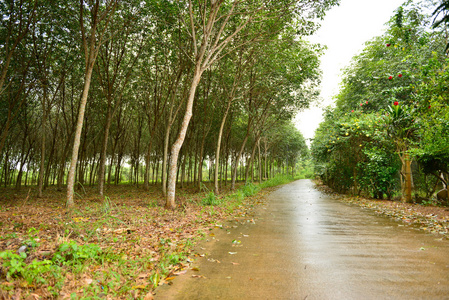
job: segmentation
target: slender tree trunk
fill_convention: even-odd
[[[237,175],[238,168],[239,166],[239,162],[242,156],[244,149],[245,146],[248,139],[249,133],[249,131],[248,131],[244,139],[238,154],[237,155],[235,159],[235,162],[233,170],[231,186],[231,190],[235,190],[235,186]]]
[[[412,161],[410,157],[409,153],[405,152],[402,157],[402,171],[403,175],[402,184],[403,184],[402,191],[403,192],[402,199],[403,202],[410,203],[412,202],[412,174],[411,165]]]
[[[248,161],[245,172],[245,177],[247,182],[248,181],[249,173],[250,168],[251,170],[251,178],[253,178],[253,166],[255,158],[255,153],[260,136],[260,134],[259,132],[256,138],[252,149],[251,154]]]
[[[167,195],[167,171],[168,151],[170,137],[170,133],[172,124],[171,121],[167,126],[164,139],[164,150],[163,157],[161,183],[162,181],[162,193],[165,198]]]
[[[45,106],[44,104],[43,109],[44,113],[42,119],[42,127],[41,152],[40,167],[39,171],[38,190],[38,197],[41,198],[43,197],[43,184],[44,180],[45,162],[45,152],[46,136],[45,127],[47,116],[47,111]],[[46,101],[46,95],[44,95],[44,100],[42,101]]]
[[[106,162],[107,148],[109,132],[111,123],[112,115],[111,108],[109,104],[108,106],[108,110],[106,118],[106,122],[105,127],[104,136],[101,153],[100,154],[100,162],[98,174],[99,193],[102,197],[104,194],[105,172]]]
[[[258,178],[259,184],[262,183],[262,159],[260,147],[260,138],[257,143],[258,145]]]
[[[226,123],[227,116],[229,112],[231,105],[231,101],[228,101],[228,104],[225,112],[223,116],[218,135],[216,150],[215,157],[215,166],[214,187],[214,192],[217,196],[219,193],[218,175],[219,167],[220,152],[221,146],[221,142],[225,123]]]
[[[198,67],[197,67],[192,81],[187,104],[186,110],[179,134],[177,139],[172,146],[171,151],[169,169],[168,184],[167,191],[167,195],[165,207],[169,209],[173,209],[176,207],[175,202],[176,181],[177,167],[179,153],[186,136],[187,130],[190,120],[192,116],[192,110],[194,99],[196,89],[200,81],[202,73]]]
[[[74,194],[75,173],[76,167],[78,160],[78,151],[79,153],[81,134],[83,125],[85,110],[86,105],[91,81],[91,78],[95,60],[91,59],[89,62],[88,67],[85,78],[85,82],[80,105],[78,117],[73,146],[71,163],[70,165],[67,182],[67,199],[66,206],[70,208],[74,206],[73,194]]]

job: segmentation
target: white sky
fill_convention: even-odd
[[[348,65],[352,57],[359,53],[363,50],[365,42],[376,36],[382,35],[386,28],[384,25],[394,14],[394,10],[398,8],[406,0],[341,0],[340,6],[333,7],[326,15],[317,33],[310,38],[311,42],[326,45],[328,48],[325,53],[321,58],[321,68],[323,73],[321,87],[321,104],[315,104],[309,109],[299,114],[296,119],[296,126],[302,133],[306,139],[313,138],[315,131],[322,119],[322,108],[332,104],[333,98],[338,92],[340,80],[341,69]]]

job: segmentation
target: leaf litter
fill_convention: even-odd
[[[84,192],[76,201],[77,207],[69,212],[64,205],[65,193],[50,187],[45,191],[45,197],[41,198],[34,197],[36,191],[29,193],[6,188],[0,189],[0,252],[18,253],[19,248],[26,246],[26,258],[23,263],[37,265],[41,262],[54,260],[57,253],[62,254],[63,263],[55,264],[58,276],[43,274],[41,279],[36,282],[29,283],[17,274],[12,276],[5,276],[6,268],[0,264],[0,299],[85,299],[95,297],[106,299],[153,299],[152,292],[157,285],[168,284],[177,276],[185,274],[196,257],[201,256],[193,250],[196,242],[206,237],[208,232],[214,228],[223,228],[222,223],[231,218],[240,222],[255,222],[251,219],[247,219],[247,212],[256,204],[260,204],[265,191],[242,202],[210,207],[200,205],[203,194],[187,189],[180,191],[179,196],[184,200],[176,211],[168,211],[163,208],[164,200],[155,186],[149,192],[129,185],[107,186],[107,198],[100,198],[96,193],[95,187],[85,187]],[[61,245],[66,245],[69,249],[61,252]],[[201,275],[192,275],[198,278],[206,278]],[[75,256],[81,263],[76,264]],[[91,245],[98,245],[98,250]]]

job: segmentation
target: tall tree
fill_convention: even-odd
[[[84,53],[85,67],[84,87],[82,92],[80,106],[79,105],[77,124],[74,140],[71,160],[67,183],[67,199],[66,206],[70,207],[74,206],[73,196],[74,192],[75,174],[76,167],[78,160],[78,154],[80,146],[81,133],[83,126],[85,109],[89,92],[94,65],[101,46],[104,41],[103,37],[117,6],[117,0],[109,0],[104,2],[99,0],[95,0],[95,2],[91,3],[84,0],[80,0],[79,5],[79,16],[82,48]]]

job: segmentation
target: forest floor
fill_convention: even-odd
[[[164,200],[158,187],[154,187],[148,192],[134,186],[120,185],[107,187],[104,198],[97,195],[95,187],[88,187],[77,191],[76,207],[72,212],[65,209],[65,192],[50,188],[46,190],[42,199],[34,196],[38,193],[34,189],[24,188],[19,192],[13,189],[0,188],[0,299],[152,299],[152,292],[157,285],[169,283],[174,276],[184,272],[197,254],[193,252],[196,242],[208,236],[210,230],[230,219],[244,219],[247,214],[273,188],[267,188],[250,197],[245,197],[245,186],[233,193],[225,188],[216,200],[221,203],[216,206],[203,205],[202,201],[210,194],[206,192],[199,193],[196,189],[178,189],[177,194],[178,209],[174,211],[163,209]]]
[[[36,190],[24,188],[19,192],[13,189],[0,188],[0,299],[152,299],[154,288],[162,284],[169,284],[174,277],[184,273],[199,254],[195,252],[195,244],[210,235],[209,231],[230,219],[246,222],[251,220],[254,207],[264,203],[264,196],[275,188],[267,188],[250,197],[243,197],[242,187],[237,193],[225,189],[217,201],[221,203],[215,207],[202,204],[209,194],[188,188],[178,189],[177,198],[179,206],[174,212],[163,209],[164,200],[158,187],[152,187],[149,193],[132,185],[107,186],[106,197],[97,196],[95,186],[77,191],[76,208],[70,212],[65,207],[65,192],[50,188],[46,190],[43,198],[35,198]],[[405,225],[436,234],[442,238],[449,239],[449,207],[427,206],[383,200],[375,200],[338,194],[326,187],[318,184],[316,188],[343,201],[401,221]]]

